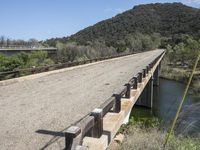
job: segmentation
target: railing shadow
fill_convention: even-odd
[[[39,148],[40,150],[44,150],[54,143],[58,141],[60,138],[64,138],[64,132],[68,127],[60,131],[53,131],[40,129],[40,130],[35,131],[36,133],[41,134],[53,136],[43,147]],[[64,149],[60,147],[60,149],[63,149],[64,150],[65,148]]]
[[[53,131],[47,130],[37,130],[36,133],[50,135],[54,136],[58,137],[56,136],[60,137],[64,137],[64,133],[62,132]]]

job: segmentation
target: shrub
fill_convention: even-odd
[[[43,51],[35,51],[31,53],[23,53],[23,52],[12,56],[8,56],[0,55],[0,72],[12,71],[13,70],[25,68],[30,67],[35,67],[47,65],[55,63],[49,58],[48,57],[47,52]]]

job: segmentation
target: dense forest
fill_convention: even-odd
[[[182,34],[186,34],[196,38],[200,38],[200,10],[198,9],[187,6],[180,3],[167,3],[163,4],[157,3],[155,4],[151,4],[135,6],[134,8],[116,16],[110,19],[100,22],[77,33],[69,37],[50,39],[45,42],[52,46],[56,46],[56,42],[68,43],[69,42],[75,42],[79,45],[90,45],[95,42],[99,42],[104,44],[108,47],[113,47],[119,51],[124,51],[128,49],[133,50],[142,50],[142,48],[137,45],[144,45],[143,50],[147,45],[148,49],[153,42],[153,45],[156,39],[162,39],[162,45],[160,46],[165,46],[165,42],[177,42],[177,40]],[[157,43],[154,44],[157,46]]]
[[[191,35],[195,37],[200,37],[200,10],[186,6],[180,3],[174,3],[172,4],[155,4],[143,5],[137,6],[130,10],[118,15],[115,17],[105,21],[96,24],[96,25],[87,28],[70,37],[69,40],[76,41],[81,44],[86,44],[87,41],[101,40],[105,41],[108,46],[118,47],[118,45],[125,46],[130,46],[128,40],[137,33],[151,35],[156,33],[159,34],[163,37],[172,38],[175,36],[182,34],[186,34]]]

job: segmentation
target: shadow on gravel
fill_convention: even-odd
[[[46,130],[37,130],[36,133],[50,135],[55,136],[64,137],[64,133],[63,132],[59,132]]]
[[[68,127],[60,131],[55,131],[43,130],[39,130],[35,131],[36,133],[41,134],[50,135],[54,137],[50,139],[49,142],[48,142],[41,148],[40,149],[40,150],[44,150],[50,146],[52,144],[58,141],[59,139],[64,137],[64,132]],[[61,147],[60,149],[62,149]]]

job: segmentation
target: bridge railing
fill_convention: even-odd
[[[13,78],[15,78],[27,75],[35,74],[50,71],[65,68],[79,65],[91,63],[104,60],[120,57],[134,54],[136,53],[129,53],[127,54],[121,54],[110,56],[103,57],[97,58],[81,61],[69,62],[57,64],[44,66],[31,68],[19,69],[18,69],[11,71],[4,72],[0,72],[0,81],[3,80]]]
[[[80,120],[75,123],[68,128],[65,133],[65,146],[66,150],[76,149],[77,146],[81,146],[84,137],[87,136],[95,138],[99,138],[102,136],[103,132],[103,118],[108,112],[119,113],[121,110],[121,98],[130,98],[131,96],[131,89],[137,89],[139,83],[142,83],[143,79],[147,76],[149,72],[163,55],[166,52],[163,52],[147,66],[137,74],[133,76],[130,80],[124,87],[114,94],[107,100],[97,108],[93,111]]]

